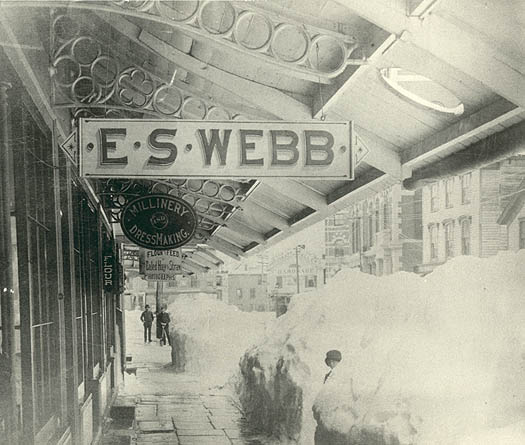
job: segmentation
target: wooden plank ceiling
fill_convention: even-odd
[[[506,30],[502,33],[478,0],[458,2],[418,0],[276,0],[261,2],[119,0],[90,2],[76,1],[0,2],[0,36],[5,53],[27,86],[46,120],[58,121],[62,139],[67,135],[67,113],[73,120],[81,116],[118,117],[153,117],[186,119],[299,120],[316,119],[353,120],[369,153],[356,169],[356,181],[297,181],[284,178],[277,180],[214,181],[177,179],[157,181],[89,180],[114,223],[125,201],[141,193],[164,191],[180,196],[195,205],[200,219],[198,235],[192,250],[208,245],[236,259],[271,245],[362,198],[403,179],[493,133],[520,123],[524,117],[518,92],[513,97],[510,83],[523,81],[514,74],[497,85],[497,69],[505,77],[508,65],[515,67],[522,78],[525,46],[518,43],[524,16],[511,18],[504,14],[512,8],[510,0],[492,14]],[[464,106],[463,114],[444,113],[407,99],[387,85],[380,72],[388,68],[399,68],[434,81],[458,99]],[[454,52],[474,43],[498,52],[503,62],[494,62],[490,78],[457,60]],[[484,67],[495,52],[468,56]],[[439,38],[450,47],[445,51],[427,41]],[[456,44],[443,34],[460,27]],[[203,259],[199,265],[206,270],[211,265]]]

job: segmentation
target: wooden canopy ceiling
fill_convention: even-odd
[[[0,43],[50,128],[56,124],[63,141],[79,116],[235,120],[302,120],[315,119],[352,120],[368,153],[357,167],[355,181],[270,179],[237,181],[175,179],[154,181],[88,180],[113,222],[117,221],[124,201],[145,191],[163,191],[181,196],[195,205],[200,219],[197,245],[209,245],[235,258],[261,250],[361,199],[403,179],[412,187],[451,173],[449,157],[460,151],[464,160],[469,158],[469,148],[493,133],[511,131],[518,139],[524,130],[525,82],[524,15],[519,1],[502,0],[491,6],[480,0],[293,0],[244,2],[137,0],[91,1],[0,1]],[[381,76],[382,69],[399,68],[434,81],[463,103],[463,114],[444,113],[409,100],[391,88]],[[495,150],[491,159],[506,155],[503,148]],[[521,140],[512,150],[522,149]]]

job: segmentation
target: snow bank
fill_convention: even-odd
[[[178,299],[167,308],[172,320],[170,327],[170,333],[172,341],[172,361],[177,371],[184,371],[199,374],[201,380],[207,381],[210,386],[223,385],[234,375],[238,372],[239,360],[246,350],[254,345],[264,335],[267,324],[276,318],[273,313],[243,312],[236,307],[214,299],[204,294],[195,296],[185,296]]]
[[[338,435],[349,443],[369,443],[433,445],[471,445],[475,443],[506,445],[525,442],[523,420],[525,412],[525,251],[515,254],[507,253],[488,259],[461,257],[453,259],[423,278],[413,274],[401,273],[379,278],[352,270],[342,271],[322,290],[294,297],[288,312],[277,320],[271,334],[245,354],[241,364],[243,379],[238,389],[245,409],[260,426],[282,440],[303,445],[312,444],[316,426],[311,407],[325,434]],[[324,363],[325,352],[331,349],[339,349],[344,357],[325,386],[322,381],[328,369]]]

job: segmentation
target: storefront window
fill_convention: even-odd
[[[470,220],[468,219],[464,219],[461,223],[461,228],[462,250],[462,255],[470,255],[471,253],[471,249],[470,242],[471,244],[470,236],[471,238],[470,231]]]
[[[434,224],[434,225],[430,226],[430,256],[432,260],[436,260],[438,257],[438,226]]]
[[[450,222],[445,225],[445,246],[446,254],[447,258],[455,256],[454,255],[454,226],[452,222]]]
[[[471,173],[467,173],[461,177],[462,195],[462,204],[469,204],[471,201]]]

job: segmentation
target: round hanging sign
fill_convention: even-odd
[[[121,214],[121,226],[124,233],[133,243],[145,248],[155,250],[164,250],[177,248],[189,242],[194,236],[197,226],[197,216],[193,208],[184,200],[166,194],[145,195],[133,200],[124,207]]]

